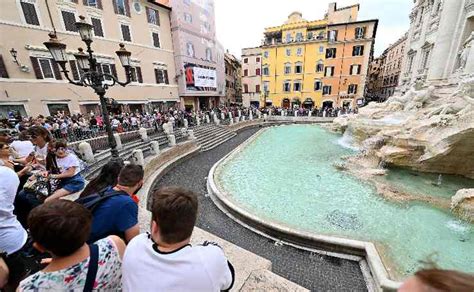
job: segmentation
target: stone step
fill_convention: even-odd
[[[268,270],[263,269],[253,271],[245,281],[243,285],[239,291],[273,291],[278,292],[282,291],[295,292],[302,292],[311,291],[307,289],[278,275],[275,274]]]
[[[214,148],[232,138],[236,136],[235,132],[230,134],[226,134],[225,136],[222,136],[217,139],[212,140],[201,145],[201,150],[202,152],[210,150]]]
[[[217,130],[213,132],[208,134],[209,135],[200,136],[196,137],[196,139],[198,143],[202,143],[209,140],[214,138],[215,137],[220,136],[223,134],[229,134],[230,132],[226,130],[222,129],[223,130]]]

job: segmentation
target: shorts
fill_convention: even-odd
[[[61,179],[57,189],[59,189],[63,188],[64,189],[71,193],[75,193],[82,190],[85,186],[85,182],[83,178],[80,174],[76,174],[75,176],[69,178]]]

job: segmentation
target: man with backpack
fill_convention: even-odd
[[[120,172],[118,178],[117,185],[105,189],[97,193],[81,198],[76,201],[91,211],[93,216],[91,233],[88,242],[91,243],[111,235],[116,235],[128,242],[134,237],[139,234],[138,215],[138,204],[131,198],[141,187],[143,183],[144,172],[142,167],[138,165],[126,165]]]

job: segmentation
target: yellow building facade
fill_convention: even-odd
[[[335,3],[331,3],[324,19],[313,21],[308,21],[302,18],[302,13],[296,12],[290,14],[287,21],[282,25],[265,29],[264,36],[264,43],[261,47],[262,55],[262,105],[287,108],[302,107],[308,108],[319,107],[355,107],[363,100],[365,80],[369,61],[373,53],[373,46],[377,24],[377,20],[357,21],[359,5],[337,8]]]

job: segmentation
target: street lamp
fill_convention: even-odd
[[[44,43],[51,54],[54,60],[58,63],[62,70],[61,71],[70,84],[87,87],[91,87],[99,97],[101,106],[102,116],[105,124],[108,137],[108,142],[111,149],[112,159],[119,159],[119,154],[116,148],[116,144],[110,123],[107,107],[107,99],[105,95],[108,88],[117,84],[124,87],[131,82],[131,52],[127,51],[123,44],[119,44],[119,49],[116,53],[121,63],[125,70],[126,82],[120,82],[114,75],[97,71],[98,66],[96,58],[93,55],[93,51],[91,47],[93,40],[93,26],[85,21],[85,16],[79,16],[80,20],[75,24],[83,42],[86,44],[87,54],[80,47],[74,55],[79,68],[83,72],[79,81],[75,81],[70,78],[66,66],[68,59],[66,51],[66,45],[59,41],[54,33],[49,33],[50,40]],[[113,81],[110,83],[103,83],[105,79]]]

